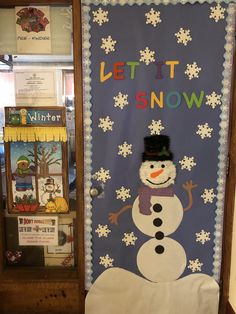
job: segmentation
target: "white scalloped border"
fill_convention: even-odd
[[[97,5],[105,5],[103,6],[110,5],[122,5],[120,6],[127,5],[127,4],[131,6],[135,4],[136,5],[140,5],[145,4],[150,5],[152,4],[157,5],[162,4],[166,5],[170,4],[174,4],[174,5],[179,3],[182,4],[190,3],[191,4],[198,3],[202,4],[207,2],[207,3],[211,4],[212,3],[225,3],[227,4],[236,2],[236,0],[231,1],[229,0],[179,0],[81,0],[81,3],[87,5],[92,5],[90,4]]]
[[[204,2],[211,3],[216,2],[213,0],[203,1],[198,1],[194,0],[190,1],[184,0],[180,1],[176,0],[167,0],[145,1],[141,0],[137,1],[131,0],[82,0],[83,5],[82,8],[82,39],[83,93],[84,136],[84,167],[85,171],[84,175],[85,197],[85,287],[88,290],[91,286],[93,277],[92,276],[92,221],[91,205],[92,201],[90,194],[92,170],[92,130],[91,126],[92,122],[91,117],[92,114],[91,109],[91,88],[90,84],[91,80],[90,41],[90,18],[89,14],[90,10],[89,4],[97,5],[102,4],[104,5],[109,4],[114,5],[118,4],[122,5],[127,4],[131,5],[136,4],[158,4],[197,3],[195,2],[204,3]],[[234,40],[235,24],[236,8],[235,4],[229,4],[227,11],[226,41],[225,46],[223,78],[222,83],[222,103],[221,107],[222,111],[220,117],[221,120],[220,125],[221,128],[219,133],[218,178],[216,210],[214,239],[213,276],[217,282],[220,278],[222,246],[223,224],[225,187],[227,166],[227,155],[224,153],[228,151],[228,136],[229,116],[231,83],[233,54],[234,48]],[[217,1],[220,2],[228,3],[231,1]]]
[[[226,153],[228,149],[229,115],[230,111],[231,93],[232,67],[233,62],[235,26],[236,8],[236,4],[229,4],[227,11],[228,14],[226,22],[227,23],[226,28],[224,61],[223,65],[224,69],[222,75],[223,75],[222,86],[221,110],[220,119],[219,144],[218,166],[218,170],[217,175],[218,175],[217,184],[218,182],[217,191],[216,214],[215,221],[214,243],[213,268],[213,276],[217,282],[220,280],[221,267],[222,245],[223,229],[224,207],[224,200],[226,179],[228,163],[228,157]]]
[[[91,126],[92,122],[91,117],[92,113],[91,108],[92,107],[91,100],[91,88],[90,84],[91,80],[90,73],[91,75],[91,63],[90,58],[91,54],[90,49],[90,23],[89,25],[90,18],[89,14],[90,10],[90,6],[82,6],[82,58],[83,80],[83,107],[84,129],[84,190],[85,222],[84,226],[85,240],[85,289],[87,290],[90,288],[92,280],[92,217],[92,200],[90,194],[91,183],[92,169],[92,135],[91,137],[92,130]]]

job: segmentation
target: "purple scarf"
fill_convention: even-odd
[[[171,185],[165,188],[152,188],[145,186],[140,187],[138,191],[139,193],[139,210],[141,214],[147,215],[151,215],[151,213],[152,213],[150,209],[151,205],[151,196],[167,196],[172,197],[174,196],[173,185]]]

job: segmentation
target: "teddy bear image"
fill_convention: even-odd
[[[16,163],[17,165],[17,167],[13,176],[12,177],[13,181],[14,179],[16,183],[15,184],[16,191],[20,191],[21,192],[29,190],[34,190],[32,181],[32,177],[31,175],[34,171],[34,166],[30,166],[30,160],[25,156],[23,155],[18,158]]]

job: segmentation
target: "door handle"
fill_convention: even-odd
[[[96,197],[100,194],[98,189],[94,187],[93,186],[90,190],[90,196],[92,197]]]

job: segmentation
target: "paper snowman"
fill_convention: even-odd
[[[151,237],[140,248],[137,254],[137,265],[143,277],[118,267],[113,267],[105,270],[95,281],[90,288],[86,297],[85,308],[86,314],[179,314],[189,313],[194,314],[218,314],[219,292],[219,286],[213,278],[205,274],[192,274],[179,278],[184,272],[187,261],[185,251],[181,244],[171,238],[171,234],[176,231],[182,220],[184,212],[193,206],[192,190],[197,186],[190,181],[182,185],[188,195],[188,205],[184,208],[172,189],[176,175],[176,167],[173,162],[173,156],[169,148],[169,137],[162,135],[154,135],[144,138],[145,150],[142,156],[142,163],[139,171],[141,181],[143,185],[139,190],[139,194],[132,205],[123,206],[117,213],[109,213],[109,219],[111,223],[118,224],[118,218],[125,211],[132,208],[132,217],[135,224],[142,232]]]
[[[192,207],[193,200],[192,197],[192,189],[196,187],[191,181],[184,183],[183,188],[188,192],[189,201],[188,206],[184,209],[178,197],[174,194],[173,187],[174,181],[176,177],[176,167],[173,162],[173,155],[169,148],[170,144],[169,137],[164,135],[155,135],[144,138],[145,150],[142,156],[142,163],[139,172],[143,185],[139,190],[139,194],[132,206],[127,205],[122,208],[116,213],[109,213],[109,221],[118,225],[118,216],[128,209],[132,207],[132,217],[135,224],[143,233],[151,237],[151,239],[144,243],[139,250],[137,256],[137,264],[140,271],[144,277],[153,282],[166,282],[176,280],[181,276],[185,269],[187,261],[185,251],[181,244],[169,237],[172,233],[176,231],[182,220],[184,212]]]

